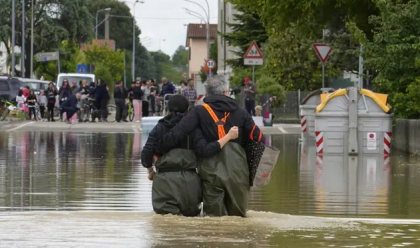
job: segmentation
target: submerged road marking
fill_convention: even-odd
[[[5,131],[7,132],[14,131],[24,127],[28,125],[30,125],[34,123],[35,122],[31,122],[23,124],[11,129]]]
[[[278,127],[278,128],[283,134],[287,134],[288,132],[282,127]]]

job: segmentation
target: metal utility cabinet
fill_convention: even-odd
[[[331,89],[323,89],[325,90],[320,89],[312,92],[304,98],[301,102],[300,107],[301,129],[301,133],[302,141],[306,141],[310,139],[315,139],[315,111],[318,105],[321,104],[323,92],[334,91]]]
[[[317,107],[315,117],[315,130],[317,154],[340,154],[347,153],[351,155],[364,154],[379,154],[390,155],[393,116],[391,107],[387,103],[387,95],[375,93],[365,89],[352,88],[338,90],[328,95],[324,101]]]

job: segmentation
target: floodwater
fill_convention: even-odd
[[[420,247],[420,163],[418,158],[409,156],[377,157],[316,156],[313,144],[300,144],[297,135],[270,136],[271,144],[281,149],[281,154],[269,185],[261,189],[253,189],[249,205],[248,218],[225,217],[221,218],[187,218],[175,216],[158,216],[153,213],[151,202],[151,182],[147,180],[147,173],[139,164],[142,137],[140,133],[130,134],[94,133],[21,132],[17,133],[0,133],[0,247],[318,247]]]

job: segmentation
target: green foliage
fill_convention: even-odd
[[[115,85],[115,83],[112,75],[107,65],[99,63],[101,64],[95,64],[95,74],[96,78],[105,81],[110,90],[110,92],[113,92]]]
[[[116,44],[116,48],[128,50],[132,51],[133,45],[133,22],[132,15],[130,11],[130,7],[126,4],[130,4],[132,8],[132,3],[114,0],[89,0],[88,9],[92,17],[94,28],[96,25],[96,19],[97,11],[103,9],[107,8],[111,8],[109,13],[111,16],[109,22],[109,33],[110,39],[115,40]],[[105,35],[105,23],[102,23],[98,28],[98,39],[103,39]],[[135,28],[136,45],[140,43],[139,37],[141,32],[137,26]],[[98,15],[98,24],[103,20],[104,20],[106,12],[101,10]]]
[[[109,71],[113,80],[122,80],[124,69],[124,54],[122,51],[118,50],[114,52],[112,49],[104,47],[93,45],[90,49],[85,52],[86,56],[86,62],[89,64],[94,64],[95,66],[100,65],[106,67]]]
[[[175,52],[172,58],[173,64],[175,66],[182,67],[180,68],[186,69],[189,61],[189,51],[183,46],[179,46],[177,50]]]
[[[420,23],[420,3],[417,1],[410,1],[406,3],[398,2],[397,4],[387,1],[377,1],[377,5],[381,13],[379,16],[372,16],[370,22],[374,27],[374,35],[372,40],[369,40],[366,33],[356,27],[354,23],[350,26],[354,33],[364,45],[364,49],[365,65],[371,70],[376,71],[376,77],[373,82],[376,88],[379,92],[389,94],[390,104],[394,108],[397,117],[404,118],[420,118],[420,112],[419,106],[420,102],[419,92],[420,88],[420,26],[416,24]]]
[[[273,78],[263,75],[265,76],[261,76],[258,80],[258,93],[261,94],[267,94],[271,96],[275,96],[275,100],[273,100],[272,105],[274,106],[278,106],[282,104],[286,101],[286,95],[284,87],[279,84],[281,83],[278,82]]]
[[[243,58],[245,54],[251,43],[255,41],[260,48],[264,42],[268,39],[268,37],[258,15],[252,13],[248,10],[243,8],[238,9],[243,13],[234,15],[235,23],[227,23],[227,26],[231,28],[233,32],[227,33],[220,33],[221,37],[227,41],[230,46],[239,48],[238,50],[232,51],[239,59],[234,59],[226,60],[228,64],[235,68],[238,67],[244,67],[244,62]]]
[[[84,42],[90,40],[93,28],[92,17],[87,10],[86,5],[87,1],[81,0],[36,0],[34,7],[34,54],[41,52],[47,52],[56,51],[60,44],[64,40],[74,40],[78,43]],[[0,0],[0,39],[6,46],[7,53],[11,55],[11,44],[9,43],[11,34],[11,20],[10,16],[11,10],[11,1],[7,0]],[[26,27],[25,40],[26,47],[25,58],[26,76],[29,77],[30,59],[30,47],[31,19],[28,13],[32,13],[32,7],[30,1],[26,1],[26,13],[28,17],[25,22]],[[22,13],[21,1],[15,1],[16,19],[16,46],[21,46],[22,42],[22,29],[17,27],[22,27],[22,18],[18,18]]]

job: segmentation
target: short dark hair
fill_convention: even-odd
[[[187,82],[188,84],[192,82],[194,80],[190,78],[190,79],[187,80]]]

